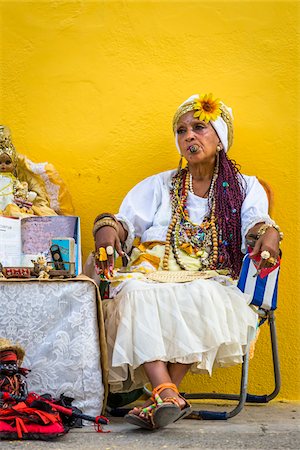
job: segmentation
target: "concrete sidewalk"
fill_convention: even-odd
[[[111,433],[96,433],[93,426],[86,426],[81,429],[73,429],[65,436],[55,442],[27,441],[20,442],[2,441],[0,445],[1,449],[46,449],[57,450],[74,449],[90,450],[94,449],[103,450],[126,449],[244,449],[300,449],[300,407],[300,403],[272,402],[266,405],[247,405],[239,415],[227,421],[218,421],[182,420],[163,429],[150,432],[125,423],[122,418],[110,418],[110,424],[102,428],[106,431],[110,429]],[[213,409],[212,405],[201,404],[201,409]],[[199,405],[193,403],[193,408],[197,409]],[[224,407],[219,410],[223,411]]]

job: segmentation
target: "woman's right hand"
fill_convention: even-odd
[[[121,256],[125,256],[121,246],[121,243],[118,232],[111,226],[104,226],[97,231],[95,237],[95,255],[98,255],[95,259],[96,264],[102,273],[112,275],[114,267],[114,255],[115,251]],[[112,247],[114,251],[111,255],[107,255],[107,259],[106,261],[99,261],[99,250],[104,247],[106,255],[107,253],[107,248]]]

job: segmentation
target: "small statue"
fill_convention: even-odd
[[[33,274],[39,278],[40,279],[48,279],[50,278],[49,271],[52,270],[52,266],[50,265],[48,265],[46,258],[43,256],[38,256],[36,260],[32,260],[32,262],[34,266],[33,270]]]

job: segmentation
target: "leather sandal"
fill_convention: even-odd
[[[153,418],[153,413],[157,406],[155,400],[151,396],[151,400],[154,402],[147,407],[143,408],[138,408],[139,410],[138,414],[132,413],[131,411],[127,414],[124,417],[125,421],[129,423],[140,427],[145,429],[152,430],[156,428],[157,428],[154,423]]]
[[[180,395],[176,385],[172,383],[162,383],[152,390],[152,396],[149,398],[154,402],[147,407],[143,408],[139,408],[139,413],[135,414],[130,411],[124,418],[127,422],[145,429],[152,430],[163,427],[171,423],[173,423],[183,418],[191,413],[191,405]],[[171,389],[181,398],[185,401],[185,406],[181,409],[177,397],[167,397],[162,399],[159,394],[166,389]]]
[[[186,405],[181,409],[179,402],[177,397],[167,397],[162,400],[159,394],[166,389],[170,389],[174,391],[177,395],[183,398],[179,393],[176,385],[172,383],[163,383],[155,388],[152,393],[152,397],[155,399],[157,406],[154,410],[152,419],[155,426],[157,428],[163,427],[178,420],[182,418],[191,412],[191,407],[189,403],[184,399]]]
[[[192,407],[190,403],[178,392],[178,396],[185,401],[185,403],[184,407],[181,408],[181,413],[177,419],[173,422],[176,422],[181,419],[182,419],[192,413]]]

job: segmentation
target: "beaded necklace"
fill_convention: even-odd
[[[192,175],[193,174],[189,173],[190,178],[189,183],[189,189],[192,194],[194,194],[192,179]]]
[[[181,169],[174,177],[171,192],[172,217],[168,229],[166,239],[165,252],[163,260],[163,270],[168,270],[170,251],[172,249],[176,262],[182,270],[189,270],[180,257],[179,248],[191,256],[200,260],[200,269],[215,269],[218,261],[218,239],[215,212],[215,199],[214,195],[216,182],[218,175],[219,160],[217,159],[214,172],[208,194],[208,201],[211,206],[210,214],[204,219],[201,225],[193,223],[189,216],[186,204],[188,193],[192,185],[191,180],[191,175],[188,168]]]

